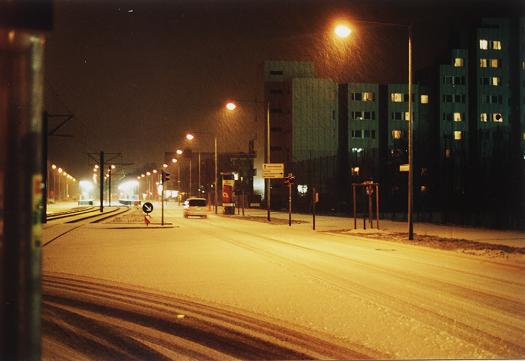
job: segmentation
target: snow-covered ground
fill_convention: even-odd
[[[416,359],[431,358],[525,358],[525,257],[521,251],[525,238],[523,233],[468,229],[415,224],[415,233],[492,243],[509,241],[513,249],[506,253],[480,252],[469,254],[461,250],[447,250],[387,240],[390,233],[403,231],[404,224],[382,221],[381,240],[369,238],[374,231],[359,236],[348,230],[353,228],[353,220],[330,217],[317,217],[317,231],[311,230],[310,217],[294,215],[294,219],[306,222],[288,226],[286,222],[267,223],[212,215],[207,219],[183,219],[180,208],[168,205],[166,220],[172,224],[171,228],[145,228],[142,224],[110,223],[83,226],[58,239],[43,249],[43,273],[64,273],[120,282],[187,297],[209,304],[229,306],[313,331],[325,338],[332,338],[377,358]],[[58,226],[44,228],[44,240],[56,236]],[[253,220],[265,216],[265,211],[249,210]],[[160,222],[158,207],[153,214],[153,222]],[[276,218],[286,220],[287,214],[272,214]]]

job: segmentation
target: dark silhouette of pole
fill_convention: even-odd
[[[266,163],[270,163],[271,160],[270,153],[270,104],[268,101],[267,105],[266,124],[267,131],[266,134],[267,140],[267,144]],[[267,214],[267,221],[270,222],[271,220],[271,205],[270,201],[271,197],[270,195],[271,193],[271,179],[267,177],[266,182],[266,192]]]
[[[100,173],[100,182],[99,180],[100,188],[100,212],[103,212],[104,206],[103,207],[104,189],[104,153],[102,150],[100,153],[99,169]]]
[[[112,168],[110,165],[108,168],[108,205],[111,206],[111,182]]]
[[[408,228],[409,226],[408,235],[409,240],[413,240],[414,236],[413,231],[413,220],[412,216],[413,208],[413,119],[412,80],[412,26],[408,26],[408,31],[408,97],[409,95],[408,104],[409,119],[408,128],[408,162],[409,166],[408,175]]]
[[[48,112],[44,110],[42,120],[42,181],[43,187],[42,200],[42,204],[41,221],[43,224],[47,223],[47,207],[49,187],[48,167],[47,163],[48,157]]]

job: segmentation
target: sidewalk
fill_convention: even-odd
[[[514,247],[520,248],[525,247],[525,232],[514,230],[500,230],[479,228],[451,225],[440,225],[428,223],[414,223],[414,234],[420,236],[431,236],[449,239],[455,239]],[[368,221],[366,230],[363,229],[363,219],[357,219],[357,229],[354,231],[354,219],[350,217],[320,216],[316,216],[316,231],[345,231],[362,234],[364,233],[377,234],[378,232],[377,228],[370,229]],[[392,233],[390,234],[408,233],[408,226],[406,222],[393,221],[380,219],[380,233]],[[292,213],[292,227],[298,227],[302,229],[312,229],[312,214],[296,214]],[[245,209],[245,218],[253,218],[256,220],[266,222],[267,211],[262,209]],[[283,212],[271,211],[271,220],[281,225],[288,225],[288,213]],[[236,212],[235,217],[243,217]],[[376,223],[374,219],[374,227],[376,227]]]

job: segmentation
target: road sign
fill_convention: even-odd
[[[147,202],[143,204],[142,209],[144,212],[148,214],[152,212],[153,210],[153,204],[149,202]]]
[[[284,163],[264,163],[263,166],[263,178],[283,178],[284,176]]]

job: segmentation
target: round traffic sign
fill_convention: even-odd
[[[144,212],[148,214],[152,212],[153,210],[153,204],[149,202],[147,202],[143,204],[142,209]]]

